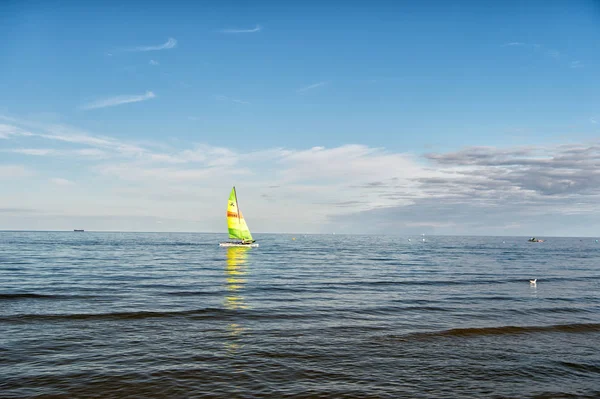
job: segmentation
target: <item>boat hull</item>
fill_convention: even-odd
[[[246,244],[231,242],[222,242],[218,244],[221,247],[259,247],[259,244],[257,243]]]

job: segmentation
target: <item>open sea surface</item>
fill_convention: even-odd
[[[392,237],[325,235],[256,235],[260,248],[220,248],[226,235],[183,233],[0,232],[0,398],[481,398],[600,398],[600,244],[593,238],[548,238],[544,243],[528,243],[526,237],[464,237],[434,236]],[[537,277],[535,288],[528,282]]]

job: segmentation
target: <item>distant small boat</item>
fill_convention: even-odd
[[[544,240],[541,240],[534,237],[531,238],[527,241],[530,242],[544,242]]]
[[[84,232],[84,229],[74,229],[74,232]]]
[[[254,240],[246,223],[238,204],[236,189],[233,187],[228,201],[227,214],[227,221],[229,236],[230,239],[234,239],[239,241],[220,242],[222,243],[218,244],[222,247],[258,247],[259,245]]]

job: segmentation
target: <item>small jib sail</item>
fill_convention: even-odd
[[[235,187],[233,187],[228,200],[227,213],[227,222],[229,237],[232,240],[240,240],[237,242],[232,242],[220,243],[221,246],[237,246],[241,245],[246,246],[258,246],[255,242],[239,207],[236,190]]]

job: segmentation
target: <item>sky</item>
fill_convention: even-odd
[[[0,4],[0,230],[73,230],[226,232],[225,215],[230,188],[236,186],[242,211],[252,232],[565,236],[599,236],[600,228],[600,2],[543,0],[490,2],[460,1],[175,1],[8,1]]]

